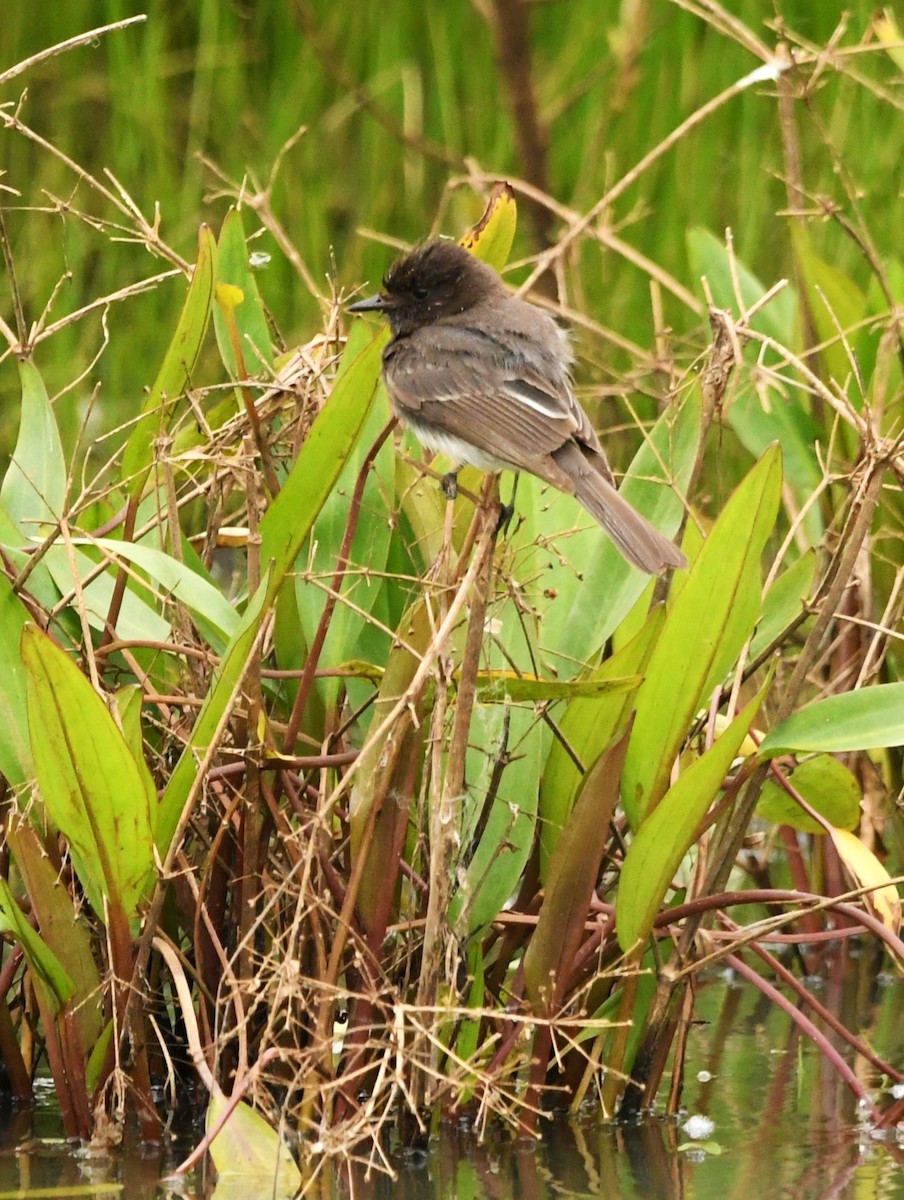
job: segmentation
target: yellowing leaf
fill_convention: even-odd
[[[290,1196],[295,1194],[301,1183],[300,1173],[288,1149],[276,1130],[246,1102],[241,1100],[226,1120],[223,1127],[211,1143],[210,1153],[219,1176],[241,1178],[252,1195],[256,1192],[255,1184],[267,1186],[266,1195]],[[211,1129],[221,1118],[229,1102],[221,1095],[211,1095],[207,1116],[207,1129]]]
[[[517,209],[513,190],[508,183],[501,181],[494,185],[485,211],[481,218],[461,239],[461,245],[497,271],[502,269],[507,261],[514,238],[517,222]]]
[[[873,18],[873,30],[877,39],[885,48],[889,56],[896,65],[900,71],[904,72],[904,48],[902,48],[902,32],[890,7],[886,7]]]
[[[232,310],[239,306],[244,300],[244,294],[240,288],[235,285],[219,282],[215,286],[215,293],[218,303],[225,309]]]
[[[899,932],[901,924],[901,902],[897,890],[885,868],[871,851],[852,833],[843,829],[833,829],[831,835],[836,849],[844,865],[859,886],[874,888],[865,897],[868,903],[882,922],[895,933]]]

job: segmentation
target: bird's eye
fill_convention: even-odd
[[[422,286],[416,286],[412,288],[412,295],[417,301],[422,301],[428,298],[428,289]]]

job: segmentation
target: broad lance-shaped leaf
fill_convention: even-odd
[[[768,288],[733,254],[729,255],[726,245],[705,228],[695,227],[688,230],[686,237],[692,277],[696,279],[706,279],[713,304],[720,308],[735,310],[739,301],[746,312],[757,305],[757,310],[751,320],[752,328],[768,335],[777,341],[789,343],[794,336],[797,317],[797,298],[793,289],[787,286],[777,292],[764,307],[760,303]],[[754,344],[750,352],[754,359],[760,348]]]
[[[348,572],[339,590],[351,603],[338,602],[332,612],[318,665],[331,669],[339,662],[365,653],[369,635],[374,633],[370,618],[371,609],[386,593],[387,558],[392,544],[393,509],[389,506],[394,489],[395,450],[391,440],[385,440],[364,479],[357,525],[349,554],[350,562],[364,565],[371,576],[365,580],[357,570]],[[312,585],[306,571],[310,570],[315,577],[331,580],[339,558],[349,518],[349,496],[354,492],[364,460],[390,419],[390,409],[383,390],[378,389],[366,420],[340,474],[323,503],[301,556],[306,570],[295,575],[296,604],[306,643],[313,644],[328,598],[324,589]],[[372,341],[372,334],[363,320],[352,326],[346,353],[352,361]],[[333,707],[339,694],[340,680],[328,677],[317,680],[315,686],[325,707]],[[374,647],[375,657],[381,658],[386,652],[385,644]]]
[[[838,334],[845,334],[852,338],[865,318],[870,315],[866,298],[850,276],[815,253],[807,226],[795,221],[790,228],[791,238],[795,261],[807,301],[809,313],[822,346],[819,357],[830,375],[839,380],[845,379],[850,371],[849,347]],[[850,393],[856,397],[856,388]]]
[[[106,571],[91,579],[98,565],[84,550],[77,548],[71,553],[62,542],[57,542],[49,548],[42,561],[62,595],[71,596],[78,590],[89,626],[98,631],[104,630],[108,620],[115,582],[113,571]],[[130,586],[125,593],[116,627],[117,635],[125,640],[167,641],[171,631],[170,624]]]
[[[498,271],[502,270],[508,259],[515,233],[517,221],[517,209],[513,188],[507,182],[497,182],[493,188],[484,213],[480,219],[461,239],[461,244],[478,258]]]
[[[829,753],[904,746],[904,683],[892,683],[873,686],[829,697],[806,706],[783,721],[769,733],[760,746],[760,757],[767,758],[786,753],[823,751]]]
[[[249,658],[264,617],[275,601],[278,584],[273,572],[269,572],[264,577],[242,616],[217,669],[188,741],[161,796],[156,835],[160,858],[165,859],[197,776],[200,761],[214,740],[229,706],[237,696],[249,664]]]
[[[19,656],[19,648],[22,632],[29,620],[28,613],[18,596],[12,591],[12,584],[6,574],[0,574],[0,662],[4,663],[0,676],[0,772],[13,787],[17,787],[33,774],[28,732],[25,674]]]
[[[628,818],[635,830],[666,790],[671,768],[697,712],[729,671],[753,629],[761,611],[761,556],[775,523],[781,492],[781,455],[778,447],[772,447],[735,490],[705,541],[681,589],[670,600],[665,627],[649,659],[644,683],[638,693],[636,717],[626,762],[622,797]]]
[[[610,819],[618,797],[619,785],[628,736],[624,734],[601,757],[585,778],[575,806],[550,858],[545,893],[537,924],[524,957],[525,985],[535,1013],[553,1012],[561,1003],[573,960],[582,938],[591,898],[610,833]]]
[[[661,904],[679,866],[690,846],[702,820],[723,784],[727,773],[756,716],[772,678],[735,719],[709,750],[687,768],[655,808],[646,816],[628,850],[619,880],[616,908],[616,927],[620,946],[626,953],[648,937]]]
[[[224,219],[217,245],[217,283],[233,286],[241,290],[242,300],[232,312],[237,327],[245,372],[252,376],[262,372],[264,363],[272,369],[273,355],[268,324],[257,286],[257,282],[249,264],[249,254],[240,211],[232,207]],[[214,325],[221,357],[233,379],[241,378],[242,374],[238,369],[226,318],[218,303],[213,309]]]
[[[635,681],[628,692],[591,695],[578,691],[557,722],[561,737],[553,739],[541,778],[539,806],[540,876],[545,885],[549,877],[550,857],[567,822],[575,799],[582,785],[582,775],[573,755],[589,770],[623,726],[634,695],[641,682],[646,663],[664,622],[665,608],[660,605],[648,617],[640,631],[618,651],[584,678],[573,682],[573,686],[618,681],[621,676],[631,677]]]
[[[216,245],[210,229],[205,225],[200,228],[198,257],[178,324],[150,393],[143,406],[141,417],[132,430],[123,455],[122,478],[132,501],[140,498],[154,460],[156,439],[169,428],[174,408],[189,386],[209,322],[216,274]]]
[[[34,983],[52,1012],[57,1013],[75,995],[75,985],[56,957],[32,926],[16,902],[6,881],[0,878],[0,930],[10,934],[22,948]]]
[[[625,697],[639,686],[642,677],[632,674],[620,674],[611,668],[604,674],[600,670],[585,678],[574,680],[549,679],[505,670],[477,672],[476,697],[482,703],[534,703],[587,698],[599,700],[605,697],[621,697],[623,702]]]
[[[218,1175],[225,1180],[242,1179],[248,1196],[289,1197],[297,1194],[302,1178],[289,1150],[277,1131],[248,1103],[241,1100],[227,1118],[223,1127],[211,1143],[210,1153]],[[229,1102],[221,1093],[217,1092],[210,1097],[206,1121],[208,1132],[222,1119]]]
[[[233,606],[211,582],[191,569],[189,565],[154,547],[138,542],[130,542],[109,538],[73,539],[73,544],[79,546],[95,546],[140,568],[168,595],[174,596],[188,607],[194,615],[213,627],[222,638],[229,638],[238,624],[238,615]]]
[[[812,591],[816,570],[816,554],[812,551],[807,551],[776,579],[764,597],[762,615],[751,643],[749,654],[750,660],[756,660],[762,652],[784,634],[800,617]]]
[[[16,445],[0,491],[0,498],[6,511],[26,540],[40,535],[42,524],[55,522],[62,513],[66,491],[67,469],[55,415],[39,372],[30,360],[24,359],[19,364],[22,393],[20,420]]]
[[[530,706],[510,702],[485,704],[478,700],[474,704],[468,737],[465,778],[467,783],[461,806],[462,864],[467,863],[463,879],[459,868],[459,886],[450,905],[449,922],[461,937],[488,926],[519,886],[534,844],[542,764],[548,752],[549,731]],[[535,624],[511,594],[500,605],[493,606],[494,637],[484,641],[483,658],[489,670],[513,669],[524,672],[531,671],[538,658]]]
[[[486,822],[466,871],[464,882],[453,898],[449,915],[450,923],[463,935],[489,926],[519,885],[534,842],[542,761],[547,751],[547,730],[530,709],[516,705],[478,704],[474,706],[469,738],[466,776],[468,783],[467,807],[471,810],[464,829],[464,846],[474,841],[475,817],[482,814],[488,798],[491,802]],[[504,746],[519,748],[505,762],[499,774],[499,756]]]
[[[382,350],[388,339],[388,330],[383,330],[361,351],[350,355],[344,360],[330,398],[315,420],[289,476],[261,521],[261,561],[265,564],[273,561],[276,579],[280,580],[292,566],[353,449],[371,408],[379,380]]]
[[[101,979],[92,952],[92,923],[83,904],[78,912],[68,890],[60,881],[57,866],[48,854],[45,840],[56,834],[39,833],[25,816],[11,813],[7,821],[6,838],[39,929],[41,941],[56,959],[56,965],[48,959],[43,967],[45,975],[54,976],[58,964],[69,980],[57,975],[54,987],[61,999],[66,999],[71,982],[71,1024],[78,1036],[82,1052],[87,1055],[96,1042],[104,1026],[104,1012],[97,999],[101,994]]]
[[[157,802],[153,781],[145,764],[136,760],[105,704],[68,656],[46,635],[30,624],[22,633],[21,656],[27,672],[28,715],[33,758],[40,791],[51,819],[69,842],[79,877],[98,917],[105,919],[104,899],[119,907],[130,920],[154,878],[153,852]]]
[[[522,566],[523,574],[537,577],[542,596],[540,634],[542,652],[555,663],[560,676],[572,674],[584,663],[591,662],[649,585],[649,577],[627,562],[597,523],[584,514],[573,498],[553,491],[537,480],[522,474],[518,492],[519,514],[526,505],[522,555],[531,555],[531,569]],[[624,497],[669,537],[677,532],[685,509],[680,495],[686,488],[697,456],[701,431],[701,406],[699,389],[694,389],[679,408],[667,411],[658,419],[629,467],[620,489]],[[541,545],[551,539],[556,553],[530,548],[539,534]],[[578,532],[564,539],[556,535],[578,523]]]
[[[753,339],[742,348],[745,369],[736,371],[727,419],[748,452],[758,459],[773,442],[781,444],[787,483],[802,506],[820,484],[824,473],[814,447],[824,438],[822,426],[811,415],[807,395],[796,389],[787,389],[778,382],[785,359],[781,351]],[[706,279],[713,306],[735,313],[740,302],[743,312],[755,310],[750,320],[751,328],[770,337],[780,346],[794,345],[799,321],[797,292],[790,286],[779,289],[765,305],[761,303],[768,289],[722,242],[704,229],[691,229],[686,237],[693,279]],[[820,542],[824,529],[819,506],[808,504],[803,520],[805,533],[813,544]]]

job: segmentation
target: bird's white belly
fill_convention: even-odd
[[[452,434],[439,430],[432,426],[424,426],[406,419],[405,422],[424,447],[434,452],[447,455],[455,466],[468,465],[487,471],[498,471],[510,465],[502,460]]]

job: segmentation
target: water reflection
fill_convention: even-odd
[[[904,1149],[891,1134],[881,1141],[860,1120],[855,1099],[784,1014],[748,988],[735,988],[720,979],[699,994],[696,1021],[688,1035],[688,1055],[683,1090],[684,1115],[680,1120],[650,1119],[632,1126],[601,1126],[589,1109],[576,1119],[550,1121],[540,1143],[514,1141],[500,1132],[480,1142],[472,1131],[448,1128],[432,1139],[424,1159],[393,1158],[395,1179],[359,1164],[322,1170],[309,1181],[306,1194],[319,1200],[559,1200],[563,1197],[605,1197],[611,1200],[727,1200],[785,1196],[795,1200],[904,1200]],[[57,1188],[56,1196],[121,1196],[131,1200],[159,1200],[177,1196],[192,1200],[262,1200],[272,1192],[242,1184],[216,1187],[201,1173],[178,1184],[160,1179],[180,1158],[175,1149],[168,1160],[134,1149],[115,1158],[90,1155],[59,1140],[59,1122],[50,1102],[32,1111],[0,1114],[0,1199],[36,1188]],[[856,1013],[866,1014],[859,1031],[892,1063],[901,1063],[904,1049],[904,984],[865,972],[824,983],[822,1001],[853,1024]],[[883,1086],[869,1065],[855,1060],[843,1042],[836,1045],[874,1094]],[[689,1116],[708,1118],[713,1127],[689,1125]]]

